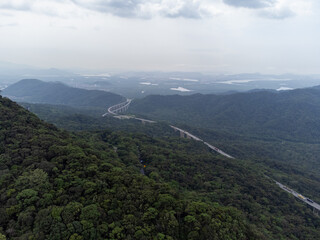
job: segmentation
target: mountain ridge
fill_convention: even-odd
[[[126,99],[124,97],[117,94],[112,93],[98,90],[87,90],[78,88],[74,88],[66,85],[60,82],[46,82],[36,79],[24,79],[12,85],[3,90],[2,94],[16,101],[22,102],[37,103],[55,104],[66,105],[74,107],[86,107],[107,108],[107,107],[118,103]]]
[[[280,138],[295,138],[316,141],[320,135],[320,124],[318,120],[320,117],[320,94],[319,87],[276,92],[270,91],[264,91],[229,94],[231,95],[198,94],[187,96],[181,96],[177,95],[171,96],[150,95],[142,99],[135,100],[131,105],[130,112],[135,114],[139,114],[150,118],[170,121],[176,123],[188,124],[193,126],[211,129],[223,129],[240,134],[252,134],[259,135],[267,133]]]

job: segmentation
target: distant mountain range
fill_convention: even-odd
[[[133,113],[143,115],[153,119],[157,119],[168,120],[174,123],[182,123],[202,128],[221,130],[225,130],[240,134],[252,134],[260,137],[264,136],[286,138],[294,140],[298,139],[306,141],[319,141],[320,133],[320,86],[317,87],[278,92],[274,91],[266,91],[262,90],[244,93],[238,93],[226,95],[206,95],[198,94],[187,96],[181,96],[177,95],[169,96],[162,96],[158,95],[148,96],[143,99],[134,101],[131,106],[130,111]]]
[[[88,90],[76,88],[71,87],[59,82],[46,82],[35,79],[24,79],[10,86],[3,90],[2,95],[6,96],[14,100],[19,102],[38,103],[42,103],[60,105],[65,105],[75,107],[83,107],[106,108],[110,106],[118,103],[125,100],[123,96],[116,94],[108,92],[96,90]]]
[[[40,68],[23,64],[18,64],[7,62],[0,61],[0,82],[4,82],[9,83],[25,78],[33,78],[50,79],[54,79],[58,77],[63,78],[72,78],[77,76],[78,75],[68,70],[63,70],[55,68]]]

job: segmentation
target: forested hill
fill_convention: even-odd
[[[82,239],[168,239],[235,239],[315,239],[320,233],[320,221],[306,206],[284,192],[262,174],[262,169],[253,167],[238,160],[227,160],[213,154],[201,143],[177,138],[154,139],[143,134],[105,131],[85,132],[72,135],[40,120],[35,116],[8,99],[0,98],[0,239]],[[141,160],[145,166],[145,175],[140,174]]]
[[[3,90],[3,95],[7,96],[16,101],[22,102],[39,103],[57,104],[67,105],[75,107],[94,107],[105,108],[109,106],[113,105],[125,100],[125,98],[117,94],[112,93],[103,91],[95,90],[88,90],[76,88],[71,87],[59,82],[46,82],[34,79],[24,79],[14,84]]]
[[[174,123],[184,123],[192,126],[213,129],[225,130],[240,134],[251,134],[261,137],[268,136],[307,141],[319,141],[320,133],[320,87],[316,87],[289,91],[274,92],[270,91],[262,91],[224,95],[204,95],[198,94],[187,96],[164,96],[152,95],[140,100],[135,100],[131,106],[130,111],[134,113],[143,115],[153,119],[157,119],[168,120]]]
[[[53,125],[44,123],[35,116],[11,101],[0,96],[0,239],[70,239],[74,240],[87,239],[229,239],[259,239],[258,235],[247,223],[241,212],[233,208],[225,207],[215,204],[183,199],[178,191],[171,188],[168,184],[162,183],[142,175],[134,165],[140,164],[135,144],[121,150],[113,144],[127,144],[135,138],[105,132],[100,143],[93,135],[86,140],[56,129]],[[93,138],[92,142],[88,140]]]

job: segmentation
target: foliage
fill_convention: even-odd
[[[218,147],[237,158],[250,160],[253,165],[259,163],[260,167],[267,168],[269,173],[276,179],[307,195],[319,201],[320,187],[320,162],[318,157],[320,153],[320,127],[319,123],[320,113],[320,86],[317,87],[278,92],[265,90],[225,95],[204,95],[198,94],[187,96],[149,96],[143,99],[134,101],[130,108],[131,112],[145,116],[152,119],[163,119],[189,131],[193,134]]]
[[[320,125],[318,120],[320,117],[320,87],[300,89],[290,91],[273,92],[271,91],[261,91],[231,94],[227,95],[209,95],[196,94],[188,96],[181,96],[177,95],[169,96],[148,96],[143,99],[136,100],[131,104],[130,111],[134,113],[141,114],[150,118],[157,119],[167,120],[173,123],[183,123],[191,126],[214,130],[220,129],[230,133],[236,133],[239,135],[254,136],[260,139],[264,138],[269,139],[279,138],[283,140],[301,141],[306,142],[319,143],[320,131]]]
[[[131,145],[134,137],[115,133],[105,132],[101,135],[84,134],[77,136],[72,135],[40,120],[16,104],[5,98],[0,98],[0,160],[1,164],[0,185],[0,238],[5,239],[145,239],[206,239],[210,236],[214,239],[218,239],[222,236],[226,239],[258,239],[257,235],[247,223],[240,211],[208,202],[206,203],[184,198],[181,193],[165,182],[158,182],[141,174],[135,167],[139,162],[136,145]],[[101,137],[110,139],[110,141],[98,141]],[[118,148],[114,148],[114,141],[118,142]],[[187,216],[196,219],[192,222]]]
[[[278,188],[272,181],[264,176],[265,173],[288,181],[286,173],[293,173],[303,183],[308,178],[303,178],[304,173],[288,165],[266,159],[258,155],[262,142],[254,143],[249,135],[244,142],[241,134],[232,142],[233,134],[225,135],[216,131],[216,139],[201,129],[192,129],[225,147],[228,141],[234,143],[226,150],[239,153],[240,146],[246,146],[249,154],[241,156],[244,160],[229,160],[210,152],[202,143],[173,137],[173,132],[164,124],[142,127],[131,121],[116,123],[111,119],[101,120],[83,115],[82,119],[74,116],[75,121],[63,122],[69,108],[64,109],[51,105],[49,111],[52,117],[56,109],[61,116],[53,119],[61,125],[72,130],[90,129],[90,123],[96,124],[93,129],[109,127],[125,131],[78,132],[72,135],[40,120],[8,99],[0,98],[0,232],[9,239],[182,239],[317,239],[320,233],[320,222],[306,206]],[[319,181],[315,175],[313,181],[316,190]],[[45,117],[45,105],[38,107]],[[142,165],[147,165],[143,172],[146,176],[140,173]]]
[[[169,182],[171,186],[184,194],[185,198],[219,204],[226,206],[231,206],[243,212],[251,225],[261,239],[316,239],[320,229],[320,219],[314,216],[311,209],[281,189],[272,181],[263,174],[274,174],[271,170],[248,160],[227,159],[209,152],[205,145],[199,142],[175,138],[154,139],[143,135],[132,134],[132,139],[102,134],[102,139],[107,142],[112,142],[118,146],[134,152],[138,151],[140,161],[147,166],[145,172],[151,178],[161,182]],[[187,215],[184,220],[189,223],[196,222],[194,217]],[[152,216],[156,213],[150,209],[145,217]],[[164,203],[171,201],[165,198]],[[126,159],[124,153],[121,158]],[[205,218],[204,211],[201,216]]]

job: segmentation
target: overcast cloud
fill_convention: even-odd
[[[237,7],[254,8],[262,8],[271,7],[275,5],[277,1],[275,0],[224,0],[225,3],[229,5]]]
[[[319,70],[318,62],[320,62],[319,4],[317,0],[0,0],[0,61],[7,61],[32,64],[37,66],[70,68],[71,67],[134,70],[174,70],[225,71],[236,72],[250,71],[273,72],[315,72]]]
[[[175,0],[130,0],[132,1],[124,0],[109,0],[105,1],[101,0],[94,0],[90,1],[84,0],[73,0],[74,3],[80,6],[93,10],[122,17],[133,18],[133,17],[142,18],[151,18],[155,16],[160,14],[161,16],[174,18],[178,17],[191,18],[200,18],[209,13],[202,8],[202,1],[187,0],[183,1]]]
[[[149,19],[158,16],[173,18],[179,18],[177,17],[196,19],[212,17],[221,4],[221,1],[217,0],[0,0],[0,9],[20,11],[31,11],[35,13],[39,13],[53,15],[54,12],[64,12],[63,8],[77,7],[125,18],[136,18]],[[289,1],[279,0],[223,0],[222,2],[226,5],[234,7],[240,7],[255,10],[263,9],[261,16],[262,17],[281,19],[293,16],[294,12],[290,9],[290,5],[294,5],[294,0],[289,5]],[[279,10],[279,5],[283,5],[283,2],[286,2],[287,7]]]

